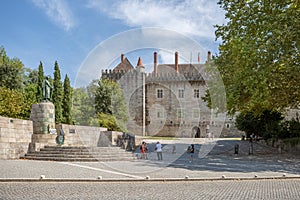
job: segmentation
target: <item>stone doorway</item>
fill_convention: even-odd
[[[197,126],[196,126],[192,128],[192,138],[200,138],[201,134],[200,135],[201,132],[199,127]]]

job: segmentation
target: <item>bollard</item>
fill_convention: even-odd
[[[45,175],[40,175],[40,179],[45,179]]]
[[[250,143],[249,150],[249,155],[253,155],[253,143]]]
[[[236,144],[234,148],[234,154],[238,154],[239,152],[239,144]]]

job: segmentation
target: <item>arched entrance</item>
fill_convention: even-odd
[[[200,138],[200,128],[197,126],[196,126],[192,128],[192,138]]]

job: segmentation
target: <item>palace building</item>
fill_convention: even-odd
[[[128,131],[137,135],[146,136],[160,136],[183,137],[195,138],[204,137],[213,132],[214,128],[223,126],[225,124],[216,124],[219,122],[211,122],[211,111],[201,97],[205,95],[206,85],[203,75],[205,75],[204,70],[205,65],[211,60],[211,52],[207,53],[207,60],[205,64],[179,64],[178,52],[175,52],[174,60],[174,64],[158,64],[158,57],[157,52],[154,52],[153,69],[153,73],[146,73],[140,57],[135,68],[126,57],[122,54],[120,63],[112,70],[102,70],[102,78],[106,78],[118,82],[122,89],[124,97],[128,107],[130,120],[127,125]]]

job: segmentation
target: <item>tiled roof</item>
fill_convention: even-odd
[[[125,59],[117,65],[113,70],[114,72],[121,71],[129,71],[134,69],[134,68],[130,62],[127,58],[123,58]]]

